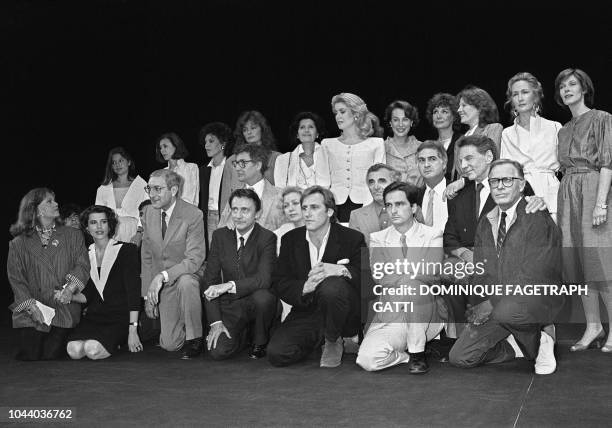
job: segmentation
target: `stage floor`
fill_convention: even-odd
[[[598,349],[571,354],[568,347],[582,331],[581,325],[558,326],[558,371],[550,376],[535,376],[531,364],[522,359],[506,364],[464,370],[433,362],[431,372],[420,376],[409,375],[404,365],[376,373],[367,373],[355,365],[355,355],[345,356],[341,367],[334,369],[320,369],[316,353],[301,364],[286,368],[274,368],[266,360],[250,361],[244,353],[229,361],[216,362],[206,357],[188,361],[180,360],[178,353],[170,353],[150,345],[140,354],[119,353],[105,361],[88,361],[18,362],[11,357],[12,329],[0,328],[0,359],[4,372],[0,396],[2,412],[21,407],[75,409],[73,426],[381,426],[523,427],[612,426],[612,354],[603,354]],[[6,415],[2,415],[0,425],[6,425]]]

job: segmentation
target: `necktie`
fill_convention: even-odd
[[[242,236],[239,237],[240,243],[240,245],[237,252],[238,263],[240,263],[241,258],[244,251],[245,246],[244,243],[244,237]]]
[[[404,257],[406,257],[408,248],[407,247],[406,235],[404,234],[402,234],[400,238],[400,242],[402,247],[402,253]]]
[[[502,211],[501,216],[501,218],[499,226],[496,246],[497,252],[498,257],[499,257],[501,250],[506,234],[506,219],[507,213]]]
[[[433,226],[433,205],[434,193],[435,195],[434,189],[430,189],[429,192],[429,198],[427,206],[427,210],[425,220],[425,225],[432,226]]]
[[[165,236],[167,228],[166,217],[167,215],[165,211],[162,211],[162,230],[161,228],[162,235],[162,239],[165,239]]]
[[[476,202],[475,207],[476,211],[476,217],[478,220],[480,213],[480,197],[481,191],[484,186],[482,183],[477,183],[476,186]]]

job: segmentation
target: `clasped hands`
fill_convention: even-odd
[[[303,288],[303,294],[307,294],[315,291],[318,285],[325,279],[332,276],[342,276],[345,272],[344,263],[335,264],[319,262],[313,266],[309,272],[308,277]]]

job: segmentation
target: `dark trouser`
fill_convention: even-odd
[[[356,209],[361,208],[364,204],[357,204],[352,201],[349,196],[346,201],[342,204],[337,206],[337,217],[339,222],[345,223],[349,222],[351,212]]]
[[[52,326],[50,332],[41,332],[32,327],[18,328],[18,341],[16,359],[25,361],[46,360],[50,360],[62,358],[67,354],[66,350],[67,338],[72,329]]]
[[[221,301],[221,311],[223,323],[231,335],[229,339],[223,332],[218,340],[215,348],[209,351],[211,358],[218,360],[229,358],[241,350],[246,342],[247,326],[253,321],[253,344],[258,345],[267,345],[269,338],[269,331],[277,312],[277,299],[268,289],[260,289],[245,297],[231,301]]]
[[[512,334],[524,355],[529,360],[534,360],[537,356],[540,344],[541,328],[550,323],[552,314],[550,306],[545,304],[543,296],[508,296],[500,299],[495,306],[488,321],[481,325],[467,324],[465,328],[451,350],[449,357],[451,364],[466,368],[488,363],[499,363],[515,359],[515,353],[511,345],[503,339]]]
[[[330,341],[335,341],[342,336],[353,336],[358,333],[361,325],[359,295],[345,279],[338,277],[331,277],[324,280],[315,290],[314,301],[315,308],[311,311],[301,311],[293,309],[276,331],[267,348],[268,359],[273,366],[285,366],[299,361],[307,357],[321,343],[324,338]]]

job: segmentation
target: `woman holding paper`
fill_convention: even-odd
[[[10,240],[7,264],[7,274],[14,296],[14,301],[11,305],[13,328],[18,329],[17,350],[16,358],[22,360],[41,360],[56,359],[65,355],[65,342],[70,331],[79,321],[81,310],[80,304],[71,303],[72,295],[83,289],[89,278],[90,267],[82,233],[74,228],[58,225],[59,209],[52,190],[45,188],[35,188],[27,193],[21,200],[17,221],[9,229],[14,239]]]
[[[120,242],[112,239],[118,224],[118,220],[113,210],[107,207],[95,205],[86,209],[81,216],[81,226],[93,239],[93,243],[89,246],[90,278],[82,292],[72,296],[72,300],[87,305],[87,311],[81,322],[69,337],[67,351],[72,360],[87,357],[94,360],[107,358],[121,345],[127,342],[130,352],[140,352],[143,348],[137,332],[140,303],[140,274],[137,247],[133,244]]]

